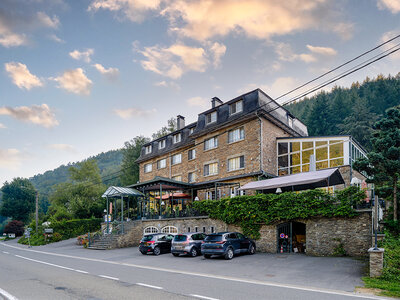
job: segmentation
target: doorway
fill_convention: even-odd
[[[277,253],[306,253],[306,226],[304,223],[296,222],[289,222],[277,225]]]

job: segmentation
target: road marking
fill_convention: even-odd
[[[156,286],[155,286],[143,283],[135,283],[138,285],[146,287],[155,289],[159,289],[160,290],[164,288]]]
[[[0,295],[4,297],[5,297],[6,300],[18,300],[17,298],[10,294],[6,291],[0,288]]]
[[[96,262],[111,264],[116,265],[120,265],[137,268],[151,270],[155,271],[172,273],[184,275],[203,277],[206,278],[223,280],[251,284],[283,288],[313,292],[328,294],[338,295],[348,297],[360,298],[369,299],[390,299],[385,297],[356,294],[352,292],[348,292],[336,290],[331,290],[322,288],[310,287],[306,287],[287,284],[274,283],[265,281],[246,279],[239,278],[220,275],[215,275],[200,273],[156,267],[132,264],[127,263],[123,263],[112,261],[108,261],[99,259],[68,255],[36,250],[28,249],[1,243],[0,244],[1,245],[19,250],[49,255]]]
[[[209,300],[218,300],[220,299],[208,297],[200,295],[192,294],[188,295],[196,298],[197,298]]]
[[[74,271],[85,274],[89,274],[90,273],[82,270],[80,270],[74,269]]]
[[[105,275],[97,275],[100,277],[113,280],[118,281],[119,281],[119,278],[117,278]]]
[[[31,261],[44,264],[68,270],[75,271],[75,269],[71,268],[58,265],[42,261],[29,258],[18,255],[14,255],[17,257]]]
[[[1,251],[5,254],[9,254],[9,252],[3,251]]]

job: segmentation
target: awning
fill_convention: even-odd
[[[180,181],[178,181],[168,178],[157,176],[151,180],[131,185],[128,187],[146,191],[159,191],[161,187],[162,191],[165,191],[180,190],[193,188],[193,184],[188,183]]]
[[[296,191],[336,185],[345,183],[340,173],[338,168],[333,168],[331,169],[327,169],[309,172],[305,172],[292,175],[288,175],[264,180],[251,182],[244,185],[238,190],[261,190],[267,193],[275,192],[277,188],[281,188],[282,192],[289,191]]]
[[[122,187],[110,186],[104,193],[102,196],[104,198],[109,197],[109,198],[113,197],[130,196],[144,196],[142,193],[135,189],[131,188]]]
[[[166,200],[170,198],[178,199],[187,198],[191,198],[191,195],[184,193],[169,193],[167,194],[166,194],[162,196],[162,200]],[[155,199],[159,199],[159,196],[156,196]]]

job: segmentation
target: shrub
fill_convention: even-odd
[[[58,242],[64,239],[63,238],[63,237],[60,233],[56,232],[52,235],[51,240],[51,242]]]
[[[11,220],[5,227],[4,232],[8,234],[9,233],[13,233],[17,236],[22,236],[24,232],[24,226],[23,222],[16,220]]]
[[[51,226],[55,232],[62,234],[64,240],[72,237],[76,237],[85,233],[90,232],[97,231],[101,225],[102,219],[90,218],[92,219],[80,219],[66,220],[62,220],[58,222],[52,222]]]

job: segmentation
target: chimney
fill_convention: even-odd
[[[179,115],[177,117],[177,128],[178,130],[183,128],[184,126],[185,128],[185,118],[183,116]]]
[[[211,101],[212,107],[213,108],[214,108],[224,103],[223,102],[222,100],[221,100],[217,97],[213,97]]]

